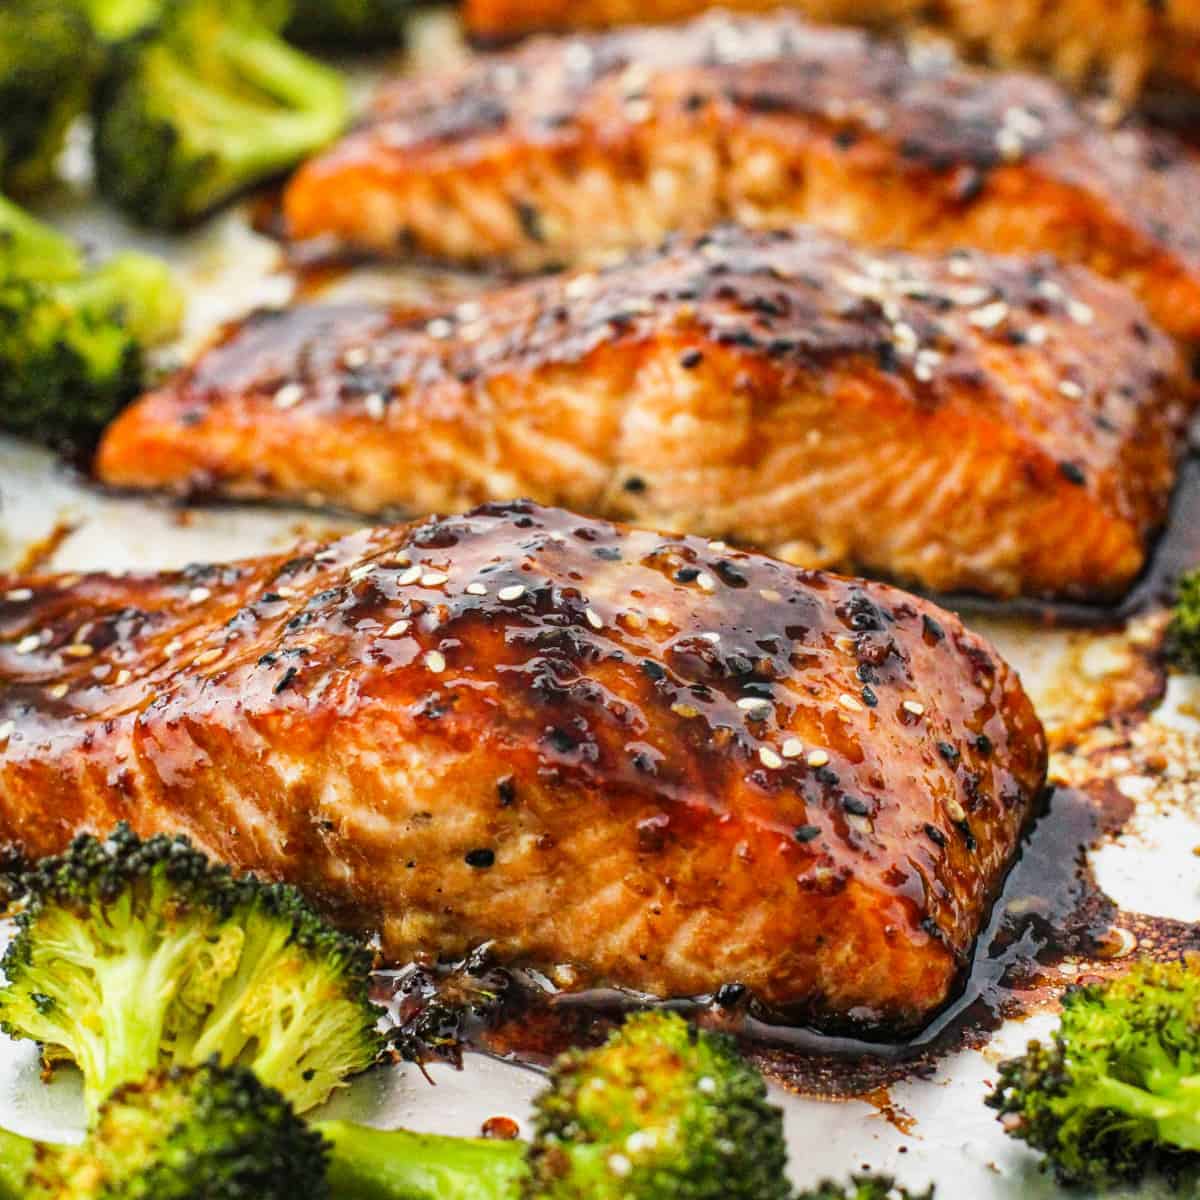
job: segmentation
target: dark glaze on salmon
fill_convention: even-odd
[[[862,251],[811,229],[769,234],[727,228],[605,271],[518,285],[414,323],[381,307],[306,307],[254,317],[117,420],[100,448],[98,474],[114,486],[334,504],[367,512],[460,511],[478,502],[526,496],[607,517],[757,545],[802,565],[850,567],[944,591],[1092,599],[1119,597],[1142,568],[1151,538],[1164,519],[1191,401],[1186,363],[1128,292],[1077,267],[964,253],[936,258]]]
[[[128,820],[140,833],[178,829],[227,862],[295,883],[348,926],[380,931],[387,957],[454,956],[488,940],[507,961],[574,966],[581,981],[684,996],[738,980],[779,1010],[844,1025],[895,1032],[920,1024],[950,996],[1043,785],[1046,747],[1041,727],[1013,671],[952,615],[889,587],[805,571],[694,539],[672,539],[520,503],[410,526],[370,530],[295,554],[163,575],[9,579],[0,584],[0,840],[33,856],[60,850],[74,834]]]
[[[785,13],[763,18],[708,16],[686,25],[537,41],[510,54],[490,56],[445,74],[401,79],[385,87],[359,129],[297,173],[284,198],[290,233],[379,254],[418,253],[456,261],[498,261],[522,269],[610,259],[614,252],[657,243],[671,231],[704,229],[725,218],[760,228],[810,221],[866,243],[935,252],[967,245],[993,252],[1050,252],[1126,282],[1138,291],[1164,328],[1187,339],[1200,336],[1200,165],[1175,141],[1132,122],[1113,130],[1052,82],[1030,75],[986,73],[933,54],[910,59],[902,49],[855,31],[820,28]]]

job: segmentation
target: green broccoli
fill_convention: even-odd
[[[162,12],[164,0],[75,0],[99,38],[107,44],[117,43],[138,33],[158,18]]]
[[[1200,959],[1165,965],[1142,963],[1113,981],[1071,989],[1064,998],[1061,1025],[1050,1044],[1031,1040],[1024,1055],[1001,1065],[999,1083],[986,1102],[998,1111],[1006,1131],[1043,1153],[1061,1183],[1100,1186],[1136,1181],[1149,1173],[1172,1173],[1200,1166]]]
[[[133,218],[147,225],[170,228],[190,223],[242,191],[280,174],[340,134],[348,115],[347,91],[339,74],[285,43],[267,20],[259,20],[252,0],[167,0],[159,20],[117,48],[96,96],[95,168],[100,191]]]
[[[1165,647],[1168,659],[1180,669],[1193,673],[1200,673],[1200,567],[1183,575],[1177,583],[1176,592],[1176,603],[1167,631]]]
[[[100,51],[86,20],[69,5],[48,0],[16,0],[0,5],[0,184],[5,190],[28,192],[45,187],[54,177],[56,163],[70,125],[86,110],[101,61]]]
[[[327,1200],[329,1193],[325,1178],[327,1146],[278,1093],[261,1085],[250,1071],[207,1064],[194,1068],[176,1068],[121,1087],[104,1102],[85,1141],[76,1147],[40,1144],[0,1131],[0,1200]]]
[[[807,1190],[799,1195],[795,1200],[932,1200],[935,1193],[932,1187],[921,1193],[912,1193],[908,1189],[898,1186],[890,1176],[861,1175],[854,1177],[848,1187],[828,1181],[823,1182],[813,1189]]]
[[[144,384],[146,349],[172,337],[181,322],[183,300],[163,262],[137,253],[123,253],[90,270],[75,244],[0,196],[0,427],[51,444],[86,444]]]
[[[286,0],[290,14],[283,27],[285,36],[292,40],[317,47],[374,48],[403,43],[408,19],[414,7],[413,0]]]
[[[322,1102],[345,1078],[370,1066],[380,1056],[379,1011],[367,995],[372,957],[362,946],[324,923],[291,888],[233,876],[227,868],[214,865],[184,838],[156,837],[143,841],[122,825],[106,840],[80,835],[64,855],[44,860],[21,879],[27,895],[15,937],[2,963],[8,984],[0,990],[0,1027],[13,1036],[39,1041],[47,1061],[69,1060],[80,1066],[91,1111],[116,1088],[167,1065],[197,1066],[215,1057],[222,1063],[247,1066],[303,1113]]]
[[[548,1087],[538,1100],[532,1145],[371,1130],[337,1122],[317,1126],[334,1146],[329,1178],[335,1195],[355,1200],[626,1200],[783,1200],[791,1194],[785,1175],[786,1152],[780,1112],[768,1103],[762,1077],[741,1059],[727,1037],[697,1031],[676,1014],[650,1013],[632,1016],[601,1048],[564,1055],[553,1069]]]

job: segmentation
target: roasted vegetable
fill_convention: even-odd
[[[138,253],[121,253],[95,269],[88,268],[76,245],[0,196],[0,427],[53,444],[87,442],[144,384],[146,349],[172,337],[182,319],[183,300],[163,262]]]
[[[370,49],[399,44],[403,39],[408,17],[414,8],[413,0],[286,0],[289,14],[284,25],[284,34],[290,39],[317,47],[333,46]]]
[[[43,187],[54,178],[57,159],[70,124],[86,110],[101,59],[100,50],[84,17],[69,4],[52,0],[8,0],[0,6],[0,184],[7,191],[31,191]]]
[[[1165,647],[1169,660],[1180,669],[1193,673],[1200,673],[1200,567],[1183,575],[1177,585],[1176,602],[1167,631]]]
[[[66,1059],[80,1066],[91,1110],[116,1088],[168,1065],[200,1065],[211,1059],[249,1067],[302,1113],[320,1103],[348,1077],[370,1066],[380,1053],[379,1011],[367,996],[371,957],[360,945],[326,925],[292,889],[233,874],[213,864],[184,838],[155,837],[143,842],[123,825],[105,840],[81,835],[63,856],[45,860],[23,878],[29,897],[3,964],[8,983],[0,992],[0,1026],[13,1036],[39,1041],[49,1062]]]
[[[252,0],[166,0],[160,18],[116,49],[97,95],[95,148],[97,180],[101,192],[136,220],[154,227],[175,227],[190,223],[249,187],[275,177],[337,136],[348,119],[347,91],[339,74],[282,41],[269,16],[260,19]]]
[[[1113,981],[1074,988],[1065,995],[1061,1025],[1049,1043],[1031,1040],[1024,1055],[1001,1065],[999,1083],[986,1102],[998,1111],[1006,1131],[1042,1152],[1061,1183],[1103,1187],[1137,1181],[1150,1172],[1170,1175],[1200,1167],[1200,958],[1165,965],[1143,963]]]

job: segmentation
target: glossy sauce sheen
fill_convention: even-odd
[[[7,579],[0,600],[0,837],[30,855],[60,850],[73,834],[128,819],[138,831],[183,830],[225,861],[294,882],[347,925],[380,932],[389,959],[458,955],[487,940],[506,961],[574,967],[581,982],[668,996],[703,993],[736,979],[777,1009],[850,1027],[901,1031],[919,1025],[950,996],[1043,785],[1046,749],[1041,727],[1013,672],[952,615],[889,587],[804,571],[693,539],[672,539],[520,503],[415,525],[366,531],[295,555],[156,576]]]
[[[533,42],[510,54],[490,56],[449,73],[400,80],[384,88],[361,126],[298,173],[284,195],[290,233],[377,254],[418,253],[456,261],[499,261],[521,269],[610,259],[615,251],[655,244],[670,231],[702,229],[726,218],[759,228],[810,221],[867,243],[938,252],[965,245],[994,252],[1052,252],[1123,280],[1138,290],[1164,329],[1191,339],[1200,334],[1200,165],[1176,141],[1131,122],[1115,130],[1053,83],[1039,77],[968,70],[942,54],[915,55],[857,32],[813,26],[788,13],[760,18],[714,15],[683,25]]]
[[[1046,0],[811,0],[723,0],[723,9],[763,13],[791,6],[810,19],[841,24],[860,24],[891,32],[920,26],[954,38],[965,49],[999,63],[1045,65],[1074,85],[1092,88],[1099,82],[1109,92],[1128,102],[1146,85],[1194,91],[1200,89],[1200,5],[1193,0]],[[636,23],[674,21],[696,15],[713,6],[705,0],[465,0],[464,21],[471,34],[483,40],[503,40],[538,31],[612,27]]]
[[[124,413],[107,434],[96,463],[101,479],[116,486],[336,504],[366,512],[460,511],[478,502],[524,496],[608,517],[758,545],[801,565],[863,570],[936,590],[1091,599],[1119,596],[1143,567],[1149,539],[1165,517],[1192,397],[1185,361],[1128,292],[1080,268],[967,253],[932,258],[862,251],[813,229],[757,234],[729,227],[596,273],[515,286],[416,322],[377,307],[307,307],[261,314],[230,330],[192,366]]]

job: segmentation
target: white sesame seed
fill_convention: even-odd
[[[353,582],[358,582],[364,579],[370,575],[375,571],[376,567],[375,563],[366,563],[355,567],[349,571],[349,577]]]
[[[435,674],[440,674],[446,669],[446,661],[443,655],[437,651],[429,651],[424,656],[424,660],[428,670]]]
[[[603,621],[599,615],[590,607],[585,610],[585,617],[594,630],[599,630],[603,628]]]
[[[32,654],[41,646],[41,637],[37,634],[26,635],[17,645],[16,648],[17,653],[24,655]]]
[[[726,542],[719,540],[715,540],[708,543],[708,548],[712,551],[718,553],[724,552],[728,547]]]
[[[608,1167],[612,1174],[620,1178],[626,1177],[633,1171],[633,1165],[630,1159],[624,1155],[620,1154],[613,1154],[608,1158],[607,1163]]]
[[[661,606],[656,606],[650,610],[649,616],[654,623],[662,625],[668,625],[671,621],[671,615],[669,610]]]
[[[1002,323],[1008,315],[1009,309],[1007,304],[1002,301],[996,301],[970,312],[967,319],[970,323],[978,328],[991,329]]]
[[[352,369],[356,369],[366,365],[370,357],[369,352],[364,347],[353,347],[344,352],[343,358],[343,362],[345,366]]]
[[[11,737],[15,730],[15,722],[11,720],[7,720],[0,724],[0,743],[6,743]]]
[[[759,758],[762,765],[770,769],[780,769],[784,764],[783,759],[772,748],[763,746],[759,750]]]
[[[1086,303],[1076,300],[1068,301],[1067,310],[1068,316],[1077,323],[1083,325],[1090,325],[1094,320],[1094,310]]]
[[[646,626],[646,618],[639,612],[635,610],[629,610],[621,614],[621,618],[628,628],[635,631],[643,630]]]
[[[440,586],[444,584],[448,581],[449,577],[447,573],[436,571],[427,571],[421,577],[420,582],[423,587],[431,588]]]
[[[1027,342],[1032,345],[1041,345],[1045,343],[1047,336],[1047,332],[1044,326],[1036,324],[1029,327],[1025,332],[1025,337]]]
[[[1084,389],[1077,383],[1072,380],[1064,379],[1059,382],[1058,386],[1058,390],[1063,396],[1074,399],[1081,399],[1085,394]]]
[[[892,327],[893,339],[899,349],[911,351],[915,350],[919,343],[918,335],[912,326],[904,322],[898,322]]]
[[[386,402],[384,396],[378,393],[371,393],[365,396],[363,403],[366,413],[372,420],[381,421],[386,417]]]
[[[595,289],[597,281],[595,275],[590,273],[577,276],[566,283],[565,288],[565,293],[569,298],[576,299],[586,296]]]
[[[774,589],[769,589],[765,588],[758,591],[761,598],[771,603],[778,603],[782,601],[782,595]]]
[[[277,408],[288,409],[299,403],[304,397],[305,392],[303,386],[294,382],[285,385],[276,391],[273,402]]]
[[[914,375],[917,380],[921,382],[927,383],[932,381],[934,374],[933,368],[927,363],[922,361],[918,361],[914,368]]]
[[[841,706],[848,711],[853,712],[863,712],[863,706],[856,698],[847,693],[843,693],[838,696],[838,701]]]
[[[1042,279],[1037,284],[1036,289],[1040,294],[1048,299],[1058,301],[1067,299],[1067,294],[1059,283],[1052,279]]]
[[[188,594],[187,599],[190,604],[196,605],[204,603],[211,598],[212,593],[207,587],[197,586],[192,589]]]
[[[132,673],[127,669],[122,669],[118,674],[114,682],[115,686],[123,686],[129,683],[132,678]]]
[[[819,768],[829,764],[830,758],[826,751],[818,749],[810,752],[806,760],[808,766],[814,768]]]
[[[182,647],[182,643],[177,639],[173,639],[164,646],[164,653],[166,657],[172,657],[179,653]]]
[[[697,1081],[696,1090],[705,1095],[712,1095],[716,1093],[717,1087],[715,1080],[709,1076],[704,1076]]]
[[[951,798],[946,801],[946,810],[948,814],[953,821],[962,821],[966,819],[966,814],[960,802],[956,798]]]
[[[401,636],[407,633],[412,623],[406,619],[401,619],[392,623],[384,632],[383,636],[389,638]]]
[[[702,572],[697,577],[695,581],[698,587],[703,591],[711,593],[715,591],[716,587],[716,583],[712,576],[706,573]]]
[[[275,593],[281,597],[286,598],[293,598],[296,594],[295,589],[285,586],[279,586],[274,589]]]
[[[1014,162],[1022,158],[1025,152],[1025,144],[1020,134],[1009,126],[1005,126],[998,130],[995,137],[995,144],[1001,156],[1005,161]]]
[[[49,698],[57,700],[64,698],[67,694],[70,686],[64,682],[47,688],[47,694]]]
[[[484,584],[477,582],[471,582],[465,589],[466,593],[475,596],[487,596],[487,588]]]
[[[212,664],[222,656],[223,650],[219,648],[213,648],[198,655],[193,661],[193,667],[203,667]]]
[[[753,719],[764,719],[773,712],[773,706],[770,701],[755,697],[745,697],[737,700],[737,707],[745,712]]]
[[[702,639],[707,641],[715,645],[720,642],[720,634],[714,631],[710,631],[708,632],[704,632],[699,635]]]
[[[31,589],[25,588],[20,589],[14,589],[8,592],[6,597],[8,601],[16,603],[24,602],[33,598],[33,593]]]
[[[926,710],[924,705],[917,701],[909,699],[902,702],[903,709],[914,716],[923,716]]]
[[[415,565],[400,574],[396,581],[399,586],[406,586],[415,583],[422,577],[423,569],[419,565]]]
[[[802,743],[799,739],[793,738],[788,738],[783,744],[781,751],[782,755],[785,759],[791,759],[800,757],[803,753],[804,748]]]
[[[506,602],[512,601],[520,598],[525,593],[525,587],[519,584],[506,587],[502,589],[497,593],[499,600]]]
[[[84,643],[74,643],[63,648],[62,653],[66,656],[74,658],[85,658],[94,655],[94,649],[90,644]]]
[[[974,266],[970,259],[961,254],[952,256],[947,266],[949,273],[957,278],[972,278],[976,272]]]
[[[98,680],[103,680],[111,674],[112,670],[111,664],[105,663],[101,663],[94,667],[91,672],[93,677]]]

